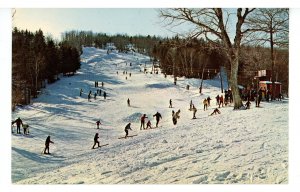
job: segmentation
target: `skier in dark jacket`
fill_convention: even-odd
[[[220,96],[218,94],[216,97],[216,102],[218,106],[219,104]]]
[[[20,118],[19,116],[14,122],[13,124],[12,122],[12,126],[15,122],[17,125],[17,134],[21,134],[20,129],[21,124],[23,128],[23,124],[21,119]]]
[[[105,90],[103,94],[105,100],[107,95],[106,93]]]
[[[92,149],[96,149],[94,148],[96,145],[97,143],[99,148],[100,146],[100,142],[98,141],[99,135],[97,132],[94,137],[94,144],[92,148]]]
[[[160,119],[162,119],[162,117],[160,113],[158,112],[154,115],[152,116],[155,117],[156,117],[156,127],[158,127],[158,122],[159,124]]]
[[[208,106],[210,106],[210,101],[211,99],[208,95],[207,100],[208,102]]]
[[[49,135],[46,139],[45,144],[44,154],[50,154],[49,150],[49,146],[51,142],[52,143],[54,144],[53,140],[52,142]],[[49,152],[46,152],[47,151]]]
[[[130,106],[130,99],[128,97],[127,104],[129,108]]]
[[[125,137],[126,139],[128,135],[128,130],[132,130],[130,126],[131,124],[132,123],[128,123],[125,128],[124,130],[126,134]]]
[[[196,107],[193,105],[192,104],[193,117],[193,119],[196,119],[196,116],[195,115],[197,111]]]
[[[170,98],[169,103],[169,108],[172,108],[172,100]]]
[[[99,119],[97,122],[96,120],[97,129],[99,129],[99,126],[101,123]]]
[[[142,130],[142,126],[144,130],[145,128],[145,119],[149,117],[146,116],[146,114],[143,114],[141,118],[141,121],[140,130]]]

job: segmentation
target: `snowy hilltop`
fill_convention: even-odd
[[[20,117],[24,124],[29,124],[29,135],[12,133],[12,182],[18,184],[175,184],[258,183],[288,183],[288,100],[261,103],[261,107],[255,107],[254,101],[249,110],[242,110],[234,111],[232,105],[220,107],[220,114],[209,116],[217,106],[215,97],[221,93],[219,79],[204,80],[201,96],[199,92],[200,79],[194,79],[178,78],[177,85],[173,85],[173,77],[161,74],[151,73],[152,65],[148,56],[135,53],[128,54],[113,52],[107,54],[107,50],[85,47],[81,59],[81,69],[72,77],[63,77],[55,83],[47,86],[38,98],[33,100],[33,104],[18,109],[11,114],[13,120]],[[153,129],[140,130],[140,119],[143,114],[147,116],[145,124],[150,120]],[[54,143],[50,143],[50,155],[43,154],[46,139],[49,134]],[[95,133],[99,133],[100,145],[106,145],[92,150]],[[180,117],[175,126],[172,121],[172,111],[180,110]],[[207,110],[203,111],[203,100],[209,96],[212,100]],[[120,138],[125,136],[124,128],[130,122],[132,130],[129,130],[129,135],[136,137]],[[163,117],[155,129],[156,118],[152,116],[158,111]],[[189,110],[191,101],[197,109],[196,119],[192,119],[193,111]],[[99,119],[101,123],[98,130],[96,123]],[[172,102],[172,108],[168,108],[170,98]],[[91,90],[91,97],[89,102],[88,95]],[[95,81],[98,81],[98,87],[95,87]],[[102,97],[105,91],[107,98]],[[130,106],[126,103],[129,98]],[[185,88],[190,85],[189,91]],[[143,72],[147,67],[147,73]]]

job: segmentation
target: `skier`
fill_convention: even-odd
[[[130,99],[128,97],[127,102],[128,107],[130,107]]]
[[[129,77],[131,77],[131,73],[129,73]]]
[[[192,99],[190,102],[190,110],[192,110],[192,105],[193,107]]]
[[[152,126],[151,128],[151,124],[150,120],[148,120],[146,129],[150,128],[151,130]]]
[[[219,101],[220,97],[218,94],[216,97],[216,105],[219,105]]]
[[[99,93],[100,97],[101,96],[102,90],[100,88]]]
[[[172,100],[170,98],[169,103],[169,108],[172,108]]]
[[[158,127],[158,122],[159,124],[160,119],[162,119],[162,117],[160,113],[158,112],[154,115],[152,116],[155,117],[156,117],[156,127]]]
[[[175,114],[176,119],[179,119],[180,118],[179,113],[180,115],[180,108]]]
[[[91,97],[91,94],[89,94],[88,97],[88,101],[91,102],[91,99],[90,101]]]
[[[104,87],[104,82],[102,82],[102,87]]]
[[[209,114],[212,116],[214,114],[218,114],[216,113],[220,114],[221,112],[217,109],[219,108],[215,108],[212,114]]]
[[[259,107],[260,103],[262,99],[262,88],[260,88],[256,95],[256,107]]]
[[[54,144],[53,140],[52,142],[49,135],[46,139],[45,144],[44,154],[50,154],[49,150],[49,146],[51,142],[52,143]],[[46,152],[47,151],[49,152]]]
[[[17,125],[17,134],[21,134],[20,129],[21,124],[23,128],[23,124],[21,119],[20,118],[19,116],[12,124],[12,126],[15,122]]]
[[[80,90],[80,97],[81,97],[83,92],[82,87]]]
[[[22,128],[23,126],[24,135],[28,135],[29,133],[29,125],[25,124],[23,124]]]
[[[224,99],[222,94],[221,97],[219,99],[219,109],[221,105],[221,103],[223,108],[224,106]]]
[[[146,116],[146,114],[143,114],[141,118],[141,123],[140,130],[142,130],[142,125],[144,130],[145,128],[145,119],[149,117]]]
[[[208,102],[208,106],[210,106],[210,101],[211,99],[208,95],[207,100]]]
[[[193,119],[196,119],[195,113],[196,115],[197,110],[193,104],[192,111],[193,109]]]
[[[102,125],[99,119],[97,122],[96,120],[97,129],[99,129],[99,125]]]
[[[205,98],[203,102],[204,108],[204,112],[206,108],[207,111],[208,102],[206,98]]]
[[[96,100],[97,93],[95,91],[94,96],[94,100]]]
[[[225,101],[225,105],[226,107],[229,101],[229,95],[227,90],[225,90],[225,98],[224,103]]]
[[[177,123],[177,119],[176,119],[174,110],[172,110],[172,120],[174,125],[178,124]]]
[[[131,124],[132,123],[128,123],[125,128],[125,130],[124,130],[126,134],[125,137],[126,139],[128,135],[128,130],[132,130],[130,126]]]
[[[103,94],[104,98],[105,100],[106,98],[106,94],[105,90]]]
[[[97,132],[94,137],[94,144],[92,148],[92,149],[96,149],[94,148],[97,143],[99,148],[100,146],[100,142],[98,141],[99,135]]]

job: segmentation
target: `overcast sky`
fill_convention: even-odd
[[[102,8],[96,8],[80,9],[76,8],[52,9],[49,8],[43,9],[34,8],[36,9],[17,9],[13,21],[13,26],[22,29],[27,29],[33,32],[39,29],[43,31],[45,35],[51,34],[55,38],[60,38],[62,32],[73,30],[90,30],[94,32],[100,32],[110,34],[125,33],[129,35],[156,35],[165,37],[166,36],[174,36],[174,33],[164,27],[162,21],[159,17],[158,9],[146,8],[112,8],[108,9]]]

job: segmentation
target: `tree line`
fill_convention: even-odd
[[[159,64],[162,72],[168,75],[174,75],[174,78],[184,76],[188,78],[194,78],[207,79],[214,78],[220,71],[220,67],[225,67],[229,75],[231,67],[225,53],[221,43],[214,43],[213,45],[201,38],[199,39],[195,38],[191,39],[187,38],[179,38],[177,35],[176,37],[159,42],[153,46],[153,54],[156,59],[159,60]],[[257,76],[257,72],[264,69],[271,70],[272,68],[270,57],[270,48],[261,46],[255,46],[251,45],[247,46],[243,45],[241,48],[241,53],[239,59],[238,80],[239,84],[245,87],[252,86],[256,84],[254,77]],[[288,49],[274,49],[275,61],[275,80],[283,83],[283,92],[288,93]]]
[[[81,50],[82,46],[86,46],[100,48],[104,49],[107,43],[114,43],[118,51],[122,52],[133,51],[151,56],[152,54],[152,49],[155,44],[159,41],[165,39],[158,36],[152,36],[148,35],[146,36],[140,35],[130,36],[126,34],[122,34],[108,35],[105,33],[95,33],[91,31],[79,31],[73,30],[71,31],[67,31],[62,34],[62,40],[75,47],[79,50]],[[127,44],[134,45],[135,50],[128,50]]]
[[[45,37],[42,30],[39,30],[33,33],[27,30],[19,30],[18,28],[14,28],[12,32],[12,109],[14,110],[15,106],[19,104],[29,104],[31,97],[36,98],[41,88],[46,87],[46,82],[52,83],[59,79],[59,74],[67,75],[74,74],[80,67],[80,54],[78,49],[64,41],[58,42],[54,41],[51,37]]]

